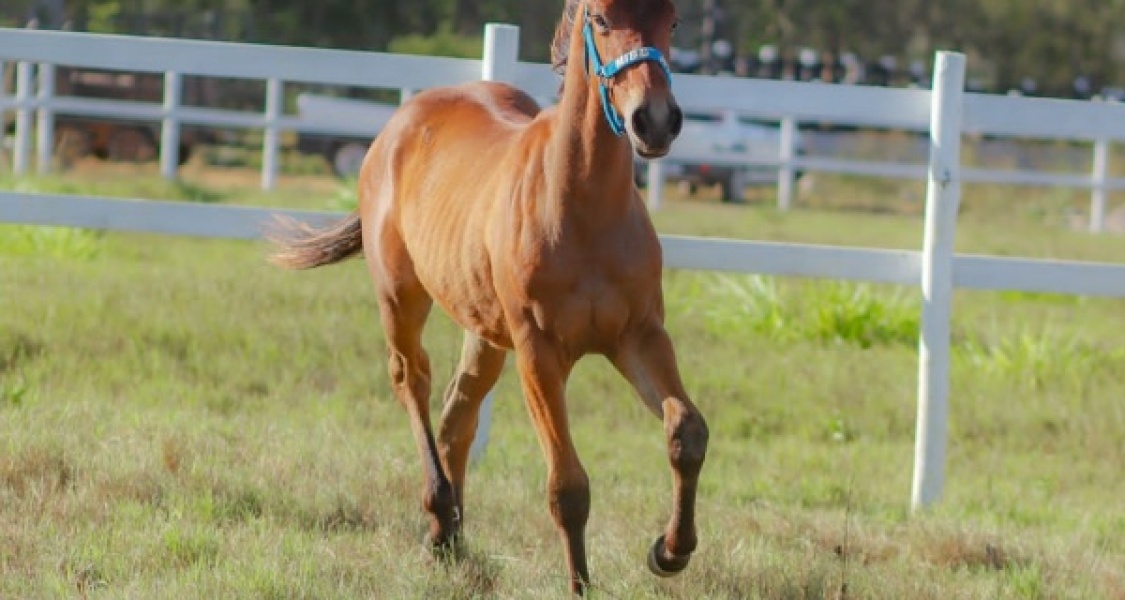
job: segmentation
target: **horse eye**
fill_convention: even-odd
[[[677,19],[672,23],[671,27],[671,31],[674,32],[678,29],[680,24],[680,21],[681,20]]]
[[[602,31],[608,31],[610,28],[610,24],[604,16],[600,14],[595,14],[591,16],[591,18],[595,25]]]

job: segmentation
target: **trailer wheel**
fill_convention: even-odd
[[[334,173],[341,178],[352,178],[357,177],[368,149],[366,145],[356,142],[346,142],[337,146],[333,152],[331,158],[331,162]]]
[[[113,132],[107,144],[107,156],[110,161],[139,163],[153,160],[156,156],[156,144],[151,134],[142,128],[128,127],[130,128],[120,128]]]

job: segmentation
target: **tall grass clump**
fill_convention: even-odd
[[[959,344],[958,358],[970,367],[994,378],[1014,381],[1033,389],[1040,389],[1052,383],[1081,384],[1103,374],[1108,375],[1125,370],[1125,350],[1095,346],[1074,336],[1043,330],[1025,329],[1014,334],[1002,336],[996,335],[968,339]]]
[[[47,256],[57,258],[91,258],[97,254],[101,245],[101,235],[91,231],[72,228],[5,225],[0,225],[0,256]],[[0,189],[8,189],[23,193],[79,193],[78,189],[69,187],[61,180],[0,177]]]
[[[877,294],[871,286],[833,283],[817,286],[818,292],[809,297],[808,316],[805,321],[810,336],[825,341],[839,343],[848,343],[867,348],[877,345],[901,344],[910,345],[917,343],[920,326],[920,306],[899,289],[891,293]]]
[[[89,259],[95,257],[101,251],[103,235],[99,232],[79,228],[8,225],[0,225],[0,256],[20,257],[25,256],[45,256],[62,259]]]
[[[697,292],[701,297],[692,303],[702,310],[709,329],[716,333],[745,331],[774,339],[789,338],[794,333],[795,317],[785,300],[776,279],[757,276],[743,278],[728,276],[718,276],[709,281],[701,281],[702,287]]]
[[[920,307],[911,294],[903,290],[879,290],[871,286],[841,283],[780,282],[777,278],[761,276],[696,275],[676,293],[686,292],[687,305],[676,309],[701,315],[708,330],[718,335],[752,334],[781,342],[809,341],[852,345],[867,349],[877,345],[912,345],[917,342],[920,324]]]

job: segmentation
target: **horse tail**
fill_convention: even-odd
[[[268,236],[276,247],[270,259],[273,263],[284,268],[293,270],[308,269],[339,262],[357,254],[363,249],[361,219],[358,210],[337,223],[322,229],[314,228],[304,223],[288,217],[279,217],[275,226]]]

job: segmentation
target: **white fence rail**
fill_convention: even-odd
[[[782,120],[791,139],[796,121],[820,121],[929,131],[932,142],[929,167],[798,158],[784,150],[777,161],[783,172],[801,168],[864,170],[884,176],[929,179],[924,244],[922,252],[736,241],[663,236],[667,267],[855,280],[920,286],[924,294],[920,348],[918,425],[911,502],[914,509],[930,505],[940,496],[943,480],[949,377],[949,328],[954,287],[1125,297],[1125,265],[953,255],[952,249],[961,181],[978,180],[1092,187],[1103,208],[1105,191],[1125,185],[1105,175],[1110,140],[1125,140],[1125,106],[1083,102],[990,97],[963,93],[964,59],[958,54],[938,53],[935,92],[686,76],[677,79],[677,95],[686,108],[728,110]],[[17,109],[15,167],[29,166],[31,113],[38,108],[41,140],[44,115],[69,111],[140,111],[164,123],[166,136],[183,123],[203,123],[212,118],[267,129],[264,154],[276,153],[277,132],[291,125],[279,111],[281,82],[304,81],[412,90],[482,78],[509,80],[538,96],[552,95],[558,82],[545,66],[517,62],[517,28],[491,25],[486,30],[485,61],[477,61],[187,41],[12,30],[0,30],[0,60],[20,61],[16,98],[0,98],[0,107]],[[162,202],[0,192],[0,221],[231,238],[256,238],[275,210]],[[1096,141],[1098,171],[1090,176],[961,170],[959,146],[964,132]],[[57,98],[42,87],[38,99],[31,92],[31,63],[153,71],[167,74],[163,106],[132,107]],[[270,98],[264,116],[232,115],[179,105],[177,82],[183,74],[267,79]],[[488,416],[483,416],[475,447],[487,440]],[[314,220],[332,217],[323,213],[290,212],[298,218]],[[263,185],[270,185],[276,170],[263,170]]]
[[[35,137],[32,132],[31,111],[39,110],[41,115],[63,115],[160,122],[162,134],[160,154],[163,176],[175,178],[179,152],[178,135],[181,125],[260,129],[264,130],[262,184],[267,190],[273,186],[278,170],[279,132],[288,131],[336,133],[282,114],[282,90],[285,82],[328,84],[397,89],[407,91],[476,80],[481,78],[481,61],[378,53],[298,48],[32,30],[0,29],[0,61],[18,63],[15,97],[0,96],[0,110],[17,110],[12,167],[17,174],[29,170],[32,138],[38,137],[40,149],[53,143],[49,116],[39,119]],[[55,96],[51,66],[56,65],[164,74],[164,100],[160,103]],[[185,75],[258,80],[267,82],[267,99],[262,113],[183,106],[182,82]],[[38,170],[46,171],[50,164],[50,153],[39,152]],[[33,65],[39,65],[40,77],[32,76]],[[35,79],[39,83],[38,94],[32,90]]]
[[[33,137],[37,140],[36,162],[41,173],[50,169],[54,115],[161,122],[160,158],[164,177],[175,178],[178,161],[180,126],[263,129],[262,187],[269,190],[275,184],[279,165],[280,131],[336,134],[340,131],[284,114],[282,106],[284,83],[311,83],[399,89],[405,99],[415,90],[485,78],[512,82],[539,98],[553,98],[559,82],[546,65],[519,62],[502,33],[485,48],[501,45],[483,61],[401,55],[73,33],[0,29],[0,60],[18,63],[15,96],[0,95],[0,110],[16,110],[13,168],[19,174],[30,169]],[[896,89],[677,75],[677,97],[688,111],[734,109],[744,116],[779,120],[783,134],[776,157],[748,156],[722,149],[676,152],[667,161],[778,168],[778,205],[783,211],[793,206],[797,171],[815,171],[910,179],[924,178],[926,165],[797,155],[794,132],[801,122],[820,122],[928,132],[928,90]],[[1094,232],[1103,231],[1109,191],[1125,190],[1125,178],[1110,178],[1109,140],[1125,140],[1125,126],[1114,116],[1121,111],[1107,104],[966,94],[964,132],[1027,138],[1092,142],[1092,168],[1090,173],[1047,173],[1023,170],[965,169],[964,182],[1083,188],[1091,190],[1089,229]],[[53,69],[55,64],[92,68],[163,73],[166,86],[162,103],[97,99],[55,95]],[[182,105],[182,82],[185,75],[266,80],[267,96],[262,112],[223,110]],[[656,163],[650,164],[650,206],[659,207],[666,170]]]
[[[178,202],[2,191],[0,195],[0,222],[19,224],[86,228],[104,230],[247,240],[260,238],[274,216],[283,214],[317,226],[341,219],[342,213],[277,209]],[[666,268],[830,279],[916,286],[921,284],[922,254],[918,251],[767,242],[663,235]],[[967,255],[955,255],[953,275],[955,287],[979,290],[1001,290],[1111,297],[1125,296],[1125,266],[1106,263]]]

